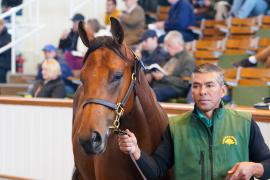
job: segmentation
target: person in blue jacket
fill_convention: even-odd
[[[168,0],[171,5],[172,5],[169,11],[167,20],[158,22],[156,24],[157,28],[160,29],[164,28],[165,32],[168,33],[169,31],[176,30],[180,32],[183,36],[185,42],[191,41],[195,39],[197,39],[197,35],[191,31],[190,27],[196,25],[195,18],[194,10],[192,5],[189,1],[185,0]]]

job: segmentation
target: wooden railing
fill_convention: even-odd
[[[0,104],[7,104],[28,105],[45,106],[66,107],[72,107],[73,100],[69,99],[55,99],[35,98],[30,98],[10,97],[0,97]],[[239,111],[250,112],[253,114],[253,118],[257,121],[262,122],[270,122],[270,111],[268,110],[264,110],[256,109],[252,107],[238,106],[230,106],[229,108],[235,109],[235,110]],[[161,105],[169,115],[175,115],[180,114],[193,109],[193,105],[188,104],[172,103],[161,103]]]

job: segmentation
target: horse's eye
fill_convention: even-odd
[[[112,80],[112,82],[117,81],[121,79],[123,75],[122,72],[116,72],[113,77]]]

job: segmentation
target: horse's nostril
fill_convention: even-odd
[[[100,134],[101,133],[99,133],[95,131],[93,131],[92,133],[91,131],[90,137],[86,139],[83,139],[79,138],[79,142],[82,147],[83,147],[84,151],[88,154],[95,154],[99,153],[102,143],[102,138]]]
[[[101,135],[97,132],[95,131],[91,133],[90,138],[90,143],[92,143],[94,147],[100,144],[101,142]]]

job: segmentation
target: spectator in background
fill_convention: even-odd
[[[169,11],[168,18],[165,22],[163,21],[158,22],[155,24],[157,29],[164,29],[167,34],[170,31],[175,30],[180,31],[183,36],[185,42],[191,41],[197,38],[198,36],[190,30],[190,26],[195,26],[195,16],[193,8],[191,3],[187,0],[168,0],[171,5],[172,5]],[[164,35],[161,39],[161,41],[162,41],[165,36]]]
[[[84,52],[86,51],[85,46],[77,46],[81,43],[77,43],[82,40],[80,40],[78,32],[78,25],[80,21],[84,21],[84,17],[82,14],[78,13],[77,13],[71,19],[73,23],[72,28],[70,31],[71,32],[65,31],[64,31],[60,38],[59,45],[58,47],[63,51],[65,60],[72,70],[80,70],[82,66],[83,56]]]
[[[228,18],[232,3],[233,0],[214,0],[213,3],[214,1],[215,16],[215,20],[224,20]]]
[[[138,43],[139,41],[139,39],[144,30],[145,24],[145,15],[144,11],[137,3],[138,0],[124,0],[126,8],[126,11],[124,11],[120,14],[119,18],[125,32],[125,40],[128,45],[133,45]]]
[[[167,101],[172,98],[186,97],[190,87],[188,80],[181,79],[185,77],[190,77],[195,68],[195,63],[193,58],[185,49],[184,41],[182,35],[177,31],[170,31],[166,36],[164,41],[164,45],[171,57],[170,59],[163,67],[167,74],[166,75],[158,71],[153,71],[151,74],[152,77],[146,77],[150,82],[153,89],[157,97],[157,101]]]
[[[196,19],[196,21],[201,21],[203,19],[213,19],[214,13],[212,4],[211,0],[191,0],[191,2],[194,8],[194,12]]]
[[[97,19],[88,19],[86,22],[86,26],[87,32],[89,32],[93,33],[95,37],[100,36],[111,36],[111,35],[110,31],[106,29],[102,26],[100,24]]]
[[[106,5],[106,10],[105,21],[105,25],[108,25],[106,26],[110,25],[110,17],[113,17],[118,18],[120,13],[120,12],[117,8],[117,1],[115,0],[107,0]]]
[[[7,73],[11,68],[11,49],[9,49],[1,53],[0,54],[0,83],[6,83],[6,77]],[[0,49],[11,42],[11,36],[8,32],[3,19],[0,19]]]
[[[48,59],[42,63],[42,80],[38,80],[35,84],[33,89],[31,93],[33,97],[38,97],[57,98],[64,98],[66,95],[64,82],[61,78],[61,71],[59,63],[54,59]]]
[[[67,94],[71,94],[75,92],[77,87],[67,78],[74,76],[73,75],[71,68],[67,65],[65,61],[57,55],[57,51],[56,47],[50,44],[46,44],[48,45],[45,45],[43,49],[42,49],[44,53],[44,60],[43,62],[50,59],[54,59],[59,63],[61,71],[61,79],[64,81],[65,85],[65,89],[67,93]],[[43,80],[42,75],[42,66],[40,65],[39,64],[38,69],[37,80]]]
[[[256,16],[266,13],[266,12],[268,8],[268,4],[266,0],[234,0],[232,5],[231,12],[232,16],[234,16],[240,18],[245,18],[249,17]]]
[[[158,38],[156,32],[153,30],[146,30],[141,37],[140,42],[141,40],[141,42],[135,52],[139,57],[145,65],[150,65],[156,63],[160,65],[164,65],[169,58],[169,54],[158,44]]]
[[[138,0],[138,4],[142,7],[145,13],[145,20],[146,24],[148,24],[153,23],[157,21],[157,12],[158,4],[158,0]]]

